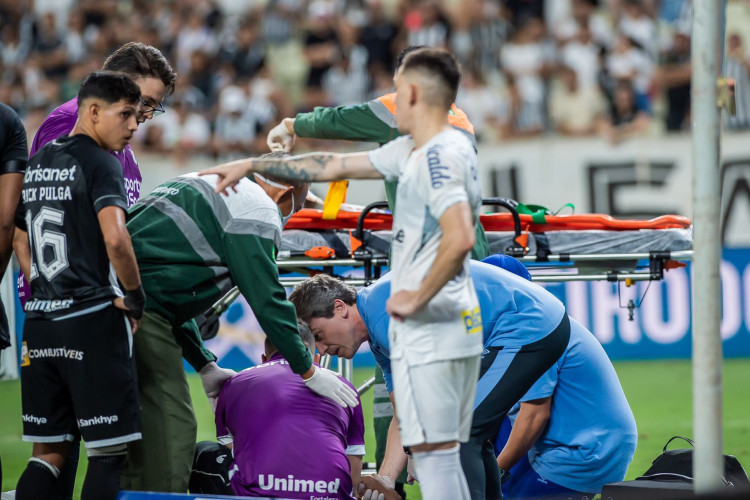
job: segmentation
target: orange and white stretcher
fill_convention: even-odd
[[[554,215],[539,210],[535,213],[519,213],[513,200],[494,198],[484,200],[484,206],[502,206],[509,211],[484,214],[480,216],[492,253],[503,253],[516,257],[526,265],[535,281],[594,281],[598,280],[631,282],[663,279],[665,270],[681,266],[692,257],[692,225],[688,218],[676,215],[665,215],[649,220],[622,220],[603,214],[576,214]],[[364,267],[363,285],[378,277],[383,267],[387,265],[387,255],[390,244],[392,217],[385,202],[376,202],[359,211],[339,211],[333,219],[324,218],[323,211],[304,209],[293,216],[285,227],[278,262],[280,270],[290,269],[298,271],[306,267],[314,268],[314,272],[328,272],[334,266]]]
[[[676,215],[666,215],[648,220],[624,220],[601,214],[577,214],[553,215],[542,209],[532,213],[519,213],[517,201],[501,198],[483,199],[483,206],[501,206],[509,211],[483,214],[480,218],[493,254],[498,252],[517,257],[528,268],[534,281],[552,282],[605,280],[630,285],[637,281],[663,280],[665,271],[675,267],[681,267],[692,258],[692,225],[689,219]],[[392,217],[385,202],[377,202],[357,211],[304,209],[294,215],[286,224],[277,258],[281,283],[292,287],[313,274],[325,273],[338,276],[354,286],[366,286],[378,278],[387,267],[391,235]],[[236,287],[213,306],[210,314],[220,315],[240,293]],[[340,374],[352,381],[352,360],[344,360],[337,365]],[[374,382],[374,377],[357,390],[361,393],[369,389]],[[330,356],[323,356],[322,366],[330,366]],[[362,267],[362,272],[353,272]]]

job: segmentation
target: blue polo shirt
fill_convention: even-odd
[[[637,432],[635,420],[613,366],[598,340],[585,327],[571,319],[570,340],[566,350],[556,363],[538,380],[520,401],[524,402],[552,396],[549,425],[528,453],[530,465],[539,476],[571,490],[599,493],[603,485],[623,480],[637,445]],[[513,423],[520,407],[517,403],[507,416]],[[496,444],[498,449],[502,449],[508,436],[501,433]]]
[[[544,338],[558,326],[565,313],[565,306],[544,288],[502,268],[471,260],[470,271],[479,301],[483,325],[483,343],[485,347],[495,346],[520,347]],[[393,390],[390,366],[390,353],[388,339],[389,316],[385,309],[386,302],[390,295],[390,276],[386,275],[370,286],[359,290],[357,294],[357,308],[370,334],[370,347],[376,361],[382,369],[388,392]]]

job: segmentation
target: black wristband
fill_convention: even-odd
[[[126,291],[124,299],[124,303],[128,310],[126,313],[131,317],[135,319],[140,319],[143,314],[146,298],[144,290],[142,286],[140,286],[133,290]]]
[[[511,475],[509,471],[505,469],[501,468],[499,470],[501,484],[507,482],[511,477]]]

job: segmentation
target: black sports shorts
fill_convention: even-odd
[[[21,372],[23,424],[23,440],[37,443],[71,441],[79,433],[89,448],[115,445],[141,439],[140,415],[135,367],[132,352],[132,334],[124,313],[108,303],[100,310],[66,319],[26,319],[23,336]]]
[[[230,472],[234,463],[233,453],[228,447],[212,441],[200,441],[196,445],[193,464],[188,487],[190,493],[216,494],[223,495],[234,495],[230,481]]]

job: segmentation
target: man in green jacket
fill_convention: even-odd
[[[295,118],[285,118],[268,133],[267,144],[272,151],[283,151],[288,152],[292,149],[296,136],[307,138],[371,142],[383,145],[402,135],[397,129],[395,117],[395,93],[390,93],[373,100],[355,106],[317,107],[311,112],[297,114]],[[450,125],[467,136],[476,147],[474,129],[465,112],[453,104],[448,115]],[[489,255],[489,245],[482,227],[478,220],[475,225],[476,233],[476,240],[472,255],[472,259],[481,260]],[[385,181],[386,196],[391,210],[395,212],[395,197],[397,181]],[[401,65],[404,58],[409,52],[425,47],[421,46],[410,46],[398,56],[396,71]]]
[[[201,368],[199,372],[207,395],[214,405],[222,383],[235,372],[217,367],[213,354],[203,347],[197,328],[191,336],[178,327],[209,307],[236,284],[247,300],[267,336],[287,360],[294,372],[301,375],[310,389],[335,401],[342,406],[357,406],[356,394],[330,371],[315,367],[308,351],[300,341],[295,311],[279,281],[275,255],[280,244],[283,221],[301,207],[310,186],[305,183],[279,182],[259,175],[240,183],[228,197],[214,193],[216,177],[187,174],[162,184],[130,209],[127,228],[131,235],[147,299],[146,310],[134,342],[142,415],[143,440],[128,450],[128,465],[123,480],[123,488],[144,491],[186,492],[191,468],[197,427],[182,361],[183,355],[190,364]]]
[[[268,133],[267,142],[270,149],[289,152],[293,146],[296,137],[371,142],[382,145],[400,136],[395,119],[395,93],[391,93],[355,106],[317,107],[311,112],[297,114],[295,118],[285,118]],[[387,432],[393,415],[391,403],[386,390],[382,370],[376,366],[374,393],[373,417],[377,443],[376,452],[376,462],[379,469],[384,456]],[[449,113],[449,123],[454,128],[465,134],[477,148],[474,129],[465,112],[453,104]],[[477,221],[475,225],[476,238],[471,257],[480,261],[489,255],[489,244],[481,224]],[[395,205],[397,181],[385,181],[386,196],[390,209],[395,212]],[[407,47],[399,56],[396,65],[396,71],[400,67],[406,54],[424,47],[418,46]],[[407,476],[401,475],[400,482],[404,481]]]

